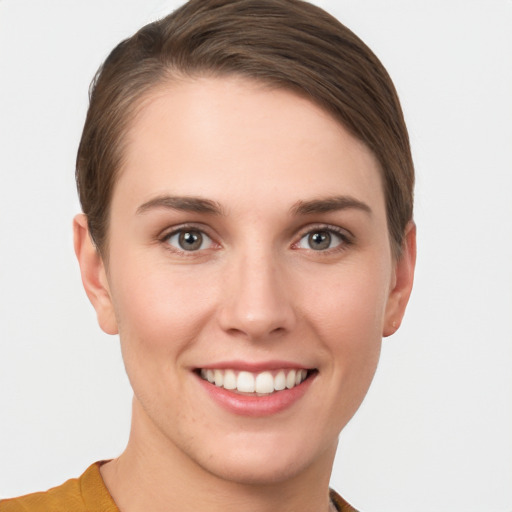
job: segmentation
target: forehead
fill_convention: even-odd
[[[120,197],[141,201],[148,200],[156,194],[203,196],[221,202],[252,201],[270,197],[288,205],[302,199],[335,194],[348,194],[375,203],[374,207],[385,208],[379,166],[372,152],[327,112],[314,103],[292,91],[273,87],[240,77],[178,80],[159,86],[143,99],[127,133],[122,170],[114,191],[113,203]]]

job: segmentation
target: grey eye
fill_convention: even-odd
[[[315,250],[320,250],[329,249],[331,242],[331,234],[327,232],[323,231],[324,232],[320,232],[312,233],[308,235],[308,241],[309,247]]]
[[[179,250],[190,252],[210,248],[213,242],[206,234],[198,230],[192,229],[182,229],[171,234],[167,241],[169,244]]]
[[[329,230],[316,230],[308,233],[301,238],[298,244],[298,248],[307,249],[318,251],[322,251],[336,247],[343,243],[343,239],[341,235]]]

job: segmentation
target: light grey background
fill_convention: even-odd
[[[419,239],[419,255],[415,288],[405,322],[398,334],[384,341],[381,363],[367,400],[343,434],[331,485],[363,512],[512,512],[512,0],[328,0],[318,2],[361,36],[383,61],[396,83],[408,122],[418,175],[416,215]],[[113,46],[140,26],[173,9],[179,2],[155,0],[0,0],[0,495],[5,497],[47,488],[79,474],[93,461],[118,455],[128,439],[131,394],[120,356],[117,339],[104,335],[96,325],[95,315],[82,290],[72,248],[71,218],[79,209],[74,188],[74,159],[87,104],[87,88],[95,70]]]

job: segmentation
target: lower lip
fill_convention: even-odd
[[[302,398],[309,388],[316,375],[314,373],[301,383],[293,388],[275,392],[271,394],[262,396],[240,394],[217,386],[197,376],[200,383],[212,399],[222,407],[232,413],[244,416],[267,416],[276,414],[290,407]]]

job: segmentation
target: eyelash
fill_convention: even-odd
[[[320,250],[316,250],[312,248],[304,249],[320,255],[328,255],[346,250],[349,247],[354,243],[352,234],[343,229],[336,226],[321,224],[310,226],[309,225],[301,231],[297,241],[292,244],[291,249],[300,250],[299,243],[307,236],[317,233],[324,233],[333,234],[341,241],[334,247]],[[204,227],[191,224],[186,224],[174,228],[170,231],[165,232],[159,239],[166,249],[173,253],[182,255],[186,257],[196,257],[204,251],[210,248],[187,251],[170,245],[169,241],[172,237],[188,231],[193,232],[198,232],[205,236],[210,240],[212,245],[219,247],[221,245],[214,241],[214,238],[207,233]]]
[[[309,225],[302,231],[297,242],[291,245],[294,249],[299,249],[298,244],[306,237],[316,233],[327,233],[331,235],[333,234],[341,241],[334,247],[323,250],[316,250],[312,248],[306,249],[316,254],[328,256],[329,255],[346,250],[349,247],[354,244],[354,240],[353,235],[346,230],[336,226],[323,224],[313,225],[314,226]]]
[[[170,231],[165,232],[162,236],[159,237],[159,241],[164,245],[166,249],[175,254],[179,254],[186,257],[196,257],[207,249],[201,249],[189,251],[182,250],[175,246],[171,246],[169,242],[172,237],[187,232],[197,232],[205,236],[210,240],[212,245],[220,246],[214,240],[206,231],[204,227],[191,224],[185,224],[174,228]]]

